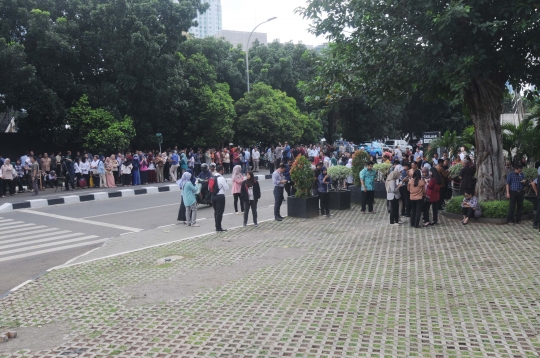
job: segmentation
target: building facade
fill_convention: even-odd
[[[213,36],[219,38],[223,38],[227,41],[232,43],[235,48],[239,43],[243,49],[245,52],[248,40],[250,41],[249,46],[251,48],[256,39],[263,45],[267,45],[267,34],[265,33],[254,32],[249,40],[250,32],[237,31],[225,30],[221,30]]]
[[[203,38],[213,36],[217,33],[222,30],[222,10],[220,0],[203,0],[204,3],[208,3],[210,6],[208,10],[203,14],[198,13],[196,21],[198,22],[198,26],[190,28],[188,32],[196,38]]]

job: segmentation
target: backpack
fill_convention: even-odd
[[[219,191],[218,178],[217,176],[213,176],[209,179],[208,184],[208,188],[209,192],[213,195],[217,195]]]

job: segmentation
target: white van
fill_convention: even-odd
[[[399,146],[402,151],[405,150],[408,145],[408,144],[405,140],[401,140],[393,139],[391,140],[386,140],[385,143],[385,147],[389,148],[390,149],[395,149],[396,146]]]

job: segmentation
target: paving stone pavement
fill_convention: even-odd
[[[439,226],[419,230],[407,226],[390,226],[381,200],[377,202],[375,215],[362,214],[356,205],[350,211],[338,212],[330,219],[305,220],[288,218],[282,222],[272,222],[158,247],[50,272],[0,301],[0,328],[18,326],[22,336],[26,327],[40,327],[47,332],[60,323],[70,327],[61,342],[44,350],[18,349],[10,352],[11,343],[0,344],[0,357],[65,357],[69,356],[86,357],[111,356],[126,357],[508,357],[538,357],[540,350],[540,236],[527,223],[514,228],[472,223],[463,228],[460,223],[443,217]],[[158,265],[156,260],[174,255],[183,257],[175,261]],[[160,235],[160,230],[145,232],[149,235]]]

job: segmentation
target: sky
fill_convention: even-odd
[[[303,19],[301,15],[293,13],[295,9],[306,4],[306,0],[221,0],[222,14],[222,29],[227,30],[246,31],[251,32],[256,25],[276,15],[277,19],[262,25],[256,31],[266,33],[268,37],[268,43],[278,38],[282,43],[290,41],[294,43],[302,42],[306,45],[318,45],[326,42],[324,37],[316,37],[308,32],[310,21]]]

